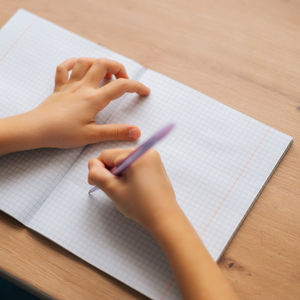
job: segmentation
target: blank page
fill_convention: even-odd
[[[286,151],[292,139],[288,136],[224,105],[196,91],[154,71],[148,70],[139,79],[151,88],[151,95],[144,99],[129,94],[118,105],[108,121],[115,122],[133,123],[139,126],[143,132],[142,141],[171,120],[177,124],[175,130],[157,146],[176,193],[178,202],[197,231],[214,259],[218,259],[276,166]],[[155,299],[180,299],[179,293],[165,258],[152,238],[140,227],[118,213],[109,199],[100,190],[91,196],[87,194],[89,187],[87,180],[88,171],[87,166],[88,159],[98,156],[102,149],[133,146],[132,144],[119,142],[110,142],[99,145],[95,145],[87,147],[65,177],[32,220],[29,226],[51,239],[85,260],[148,296]]]
[[[34,108],[53,92],[56,66],[69,57],[107,57],[122,62],[125,66],[130,76],[134,78],[143,70],[142,66],[135,62],[63,29],[23,10],[19,10],[0,31],[0,118],[6,117],[28,111]],[[83,148],[71,149],[73,150],[44,149],[11,154],[0,158],[0,209],[26,224],[44,202],[52,190],[59,182],[81,152]],[[104,123],[111,114],[115,102],[97,115],[97,123]]]

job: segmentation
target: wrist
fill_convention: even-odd
[[[160,246],[163,251],[166,255],[171,264],[176,264],[176,266],[179,261],[183,261],[181,257],[186,255],[190,250],[194,248],[198,248],[201,255],[205,255],[206,251],[205,248],[201,242],[197,233],[179,206],[178,205],[178,209],[174,210],[173,212],[168,214],[153,226],[149,230],[150,233]],[[185,260],[189,260],[188,258]]]
[[[10,117],[0,120],[0,155],[25,150],[33,149],[43,147],[42,143],[40,143],[41,139],[41,131],[38,120],[37,121],[34,111],[30,111],[25,113]]]
[[[169,234],[169,232],[179,225],[179,227],[181,222],[185,219],[185,216],[183,212],[177,203],[176,204],[163,212],[159,214],[157,214],[156,218],[152,220],[151,225],[150,223],[148,227],[147,225],[147,229],[153,237],[157,240],[163,239],[165,236]]]

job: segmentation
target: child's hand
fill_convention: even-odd
[[[50,96],[34,110],[30,112],[30,119],[38,125],[39,129],[37,135],[39,139],[38,147],[54,147],[65,148],[74,147],[107,140],[136,140],[140,135],[140,131],[136,126],[121,124],[115,124],[99,125],[94,122],[95,115],[113,100],[121,96],[126,92],[137,93],[142,96],[148,95],[150,90],[141,83],[133,80],[129,80],[123,65],[115,61],[104,59],[80,58],[72,58],[65,61],[57,67],[54,93]],[[98,85],[105,78],[110,78],[113,74],[117,79],[100,88]],[[72,71],[70,78],[68,79],[68,71]]]
[[[150,150],[130,166],[121,177],[114,176],[107,168],[112,168],[128,155],[133,150],[104,150],[98,158],[89,160],[89,183],[98,186],[111,198],[122,213],[141,224],[150,232],[165,254],[172,268],[182,294],[183,299],[201,299],[205,300],[212,299],[237,300],[237,297],[220,270],[210,256],[201,240],[176,202],[174,193],[157,151]]]
[[[104,150],[98,158],[89,160],[89,183],[97,186],[105,192],[114,202],[117,207],[123,214],[139,223],[149,230],[151,230],[151,227],[164,217],[178,210],[179,207],[175,199],[175,195],[172,187],[158,153],[154,150],[150,150],[135,162],[119,177],[112,174],[108,169],[112,168],[128,155],[133,150],[115,149],[111,150]]]

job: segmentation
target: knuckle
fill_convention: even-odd
[[[100,65],[105,65],[107,62],[105,58],[96,58],[94,63]]]
[[[155,149],[151,149],[148,151],[148,155],[151,159],[158,160],[160,159],[160,155]]]
[[[63,68],[65,67],[61,64],[57,66],[56,69],[56,73],[59,73],[63,72],[65,68]]]
[[[111,134],[113,138],[118,138],[119,137],[121,133],[119,128],[117,127],[116,127],[112,129]]]
[[[93,91],[88,91],[86,95],[86,99],[89,101],[94,100],[95,96],[95,92]]]
[[[122,63],[116,62],[117,66],[122,70],[125,70],[125,67]]]
[[[97,171],[96,169],[92,167],[89,171],[88,180],[94,182],[97,177]]]
[[[77,59],[76,63],[81,65],[85,63],[86,62],[86,58],[81,57]]]
[[[90,128],[89,128],[86,133],[85,136],[86,138],[84,139],[86,143],[92,143],[98,140],[99,136],[99,135],[97,131]]]
[[[90,175],[91,171],[89,171],[88,178],[88,183],[92,185],[94,184],[93,177]]]
[[[118,84],[122,89],[126,89],[128,85],[128,80],[124,78],[119,78],[116,80]]]
[[[95,99],[96,93],[96,91],[92,89],[86,89],[85,88],[84,93],[82,98],[87,101],[93,101],[91,100]]]
[[[98,159],[102,160],[101,159],[101,158],[108,157],[111,155],[111,149],[106,149],[108,150],[103,150],[98,157]]]
[[[120,155],[114,158],[114,165],[118,165],[125,157],[124,155]]]
[[[116,189],[117,191],[117,186],[115,182],[112,180],[107,180],[105,183],[105,188],[108,192],[113,193],[115,193]]]
[[[110,149],[106,149],[108,150],[103,150],[100,155],[101,157],[106,155],[110,153]]]
[[[90,159],[89,158],[88,165],[89,170],[92,168],[94,160],[96,159],[94,158]]]

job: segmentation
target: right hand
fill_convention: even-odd
[[[133,149],[112,149],[103,151],[97,159],[91,159],[89,162],[89,178],[88,180],[91,185],[96,185],[108,195],[113,201],[118,209],[126,216],[134,220],[149,230],[159,222],[163,218],[178,210],[179,207],[176,201],[174,192],[159,155],[156,151],[151,149],[135,162],[119,177],[112,174],[108,169],[112,168],[116,165],[133,151]]]

